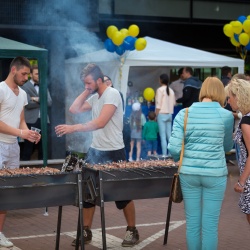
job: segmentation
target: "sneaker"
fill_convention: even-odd
[[[136,160],[137,162],[141,160],[139,159],[138,157]]]
[[[128,160],[129,162],[133,162],[133,158],[132,160],[131,156]]]
[[[89,244],[92,240],[92,232],[89,228],[88,226],[84,226],[83,233],[84,244]],[[74,239],[71,245],[74,246],[76,246],[76,239]],[[79,238],[79,245],[81,245],[81,238]]]
[[[12,247],[13,245],[13,243],[6,238],[3,233],[0,233],[0,246],[3,247]]]
[[[131,227],[127,226],[127,230],[125,236],[125,237],[122,243],[122,247],[131,247],[138,243],[139,239],[139,234],[137,229],[135,228],[137,227]]]

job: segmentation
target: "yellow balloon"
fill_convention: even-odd
[[[143,50],[143,48],[144,50],[147,44],[147,41],[143,38],[138,38],[135,43],[135,49],[139,51]]]
[[[114,44],[118,46],[122,44],[124,39],[124,38],[123,34],[119,31],[117,31],[113,33],[112,37],[112,41]]]
[[[244,33],[242,33],[239,35],[239,39],[240,45],[241,43],[244,47],[245,46],[249,43],[249,38],[248,34]]]
[[[240,46],[240,43],[236,41],[234,37],[231,37],[230,40],[233,45],[237,47]]]
[[[242,23],[239,21],[234,21],[232,25],[234,33],[239,34],[242,32]]]
[[[106,32],[107,36],[111,39],[112,39],[112,36],[114,32],[118,31],[118,28],[116,26],[112,25],[111,25],[107,28]]]
[[[250,30],[250,19],[249,21],[248,19],[244,21],[243,24],[243,28],[245,32],[249,32]]]
[[[231,37],[234,35],[233,26],[230,24],[225,24],[223,28],[223,31],[226,36]]]
[[[134,25],[130,25],[128,29],[128,34],[133,37],[134,37],[138,36],[139,32],[139,27],[137,25],[133,24]]]
[[[153,89],[151,88],[146,88],[143,93],[144,98],[148,101],[150,101],[155,97],[155,93]]]
[[[250,15],[248,15],[247,18],[248,19],[250,20]]]
[[[124,28],[123,28],[119,31],[123,34],[124,38],[128,36],[128,29]]]

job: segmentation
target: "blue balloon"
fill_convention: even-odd
[[[234,34],[234,37],[237,42],[239,42],[239,35],[238,34]]]
[[[122,46],[124,45],[119,45],[121,46],[116,46],[116,49],[115,50],[117,54],[121,56],[125,51],[124,47]]]
[[[250,41],[245,47],[245,49],[249,51],[250,49]]]
[[[124,40],[123,43],[124,49],[127,50],[134,50],[135,48],[134,44],[135,45],[136,38],[131,36],[127,36]]]
[[[109,38],[105,40],[104,45],[107,51],[111,52],[115,52],[116,48],[116,45],[112,42],[113,41]]]
[[[247,18],[248,17],[241,15],[243,16],[239,16],[238,19],[238,21],[242,22],[240,23],[244,23],[244,22]]]

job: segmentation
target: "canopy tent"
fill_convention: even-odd
[[[23,56],[29,58],[33,58],[37,59],[38,63],[39,71],[39,79],[40,83],[39,92],[40,98],[41,120],[42,135],[43,141],[42,139],[43,153],[43,163],[46,167],[48,158],[47,149],[47,140],[48,142],[47,133],[47,83],[48,61],[48,50],[44,49],[18,42],[8,39],[0,37],[0,58],[14,58],[18,56]]]
[[[67,92],[66,101],[66,119],[68,123],[83,123],[87,116],[79,115],[77,118],[70,115],[67,111],[75,98],[83,91],[84,87],[80,79],[80,72],[84,66],[89,63],[94,63],[98,64],[104,73],[111,77],[114,87],[120,90],[125,98],[128,93],[134,93],[138,87],[140,93],[146,87],[151,87],[155,89],[159,86],[158,81],[159,75],[166,72],[167,74],[173,68],[188,66],[195,68],[220,68],[224,66],[228,66],[238,69],[238,73],[244,73],[244,60],[233,58],[212,53],[171,43],[159,40],[149,37],[145,37],[147,44],[146,48],[141,51],[135,51],[126,52],[123,56],[119,56],[115,53],[111,53],[104,49],[89,53],[79,57],[69,59],[65,61],[65,81]],[[83,135],[77,134],[77,136],[69,135],[66,137],[67,145],[74,150],[82,152],[86,152],[91,140],[87,137],[83,137]],[[130,85],[128,88],[128,81]],[[131,81],[133,85],[131,88]]]
[[[101,68],[105,74],[109,75],[112,79],[116,88],[118,88],[126,97],[127,89],[127,84],[131,73],[133,76],[133,68],[139,70],[139,78],[146,75],[142,73],[153,67],[160,72],[164,70],[176,67],[182,67],[189,66],[195,68],[220,68],[224,66],[227,66],[238,69],[238,73],[244,73],[244,60],[229,57],[184,46],[175,44],[149,37],[145,37],[147,44],[146,48],[141,51],[132,51],[126,52],[123,56],[119,56],[115,53],[111,53],[104,49],[94,52],[86,54],[83,56],[66,60],[66,77],[68,76],[71,82],[73,75],[79,79],[79,69],[88,63],[97,63]],[[145,82],[146,79],[142,81],[139,83]],[[156,82],[155,78],[152,82]],[[146,74],[148,79],[149,74]],[[152,70],[150,74],[152,74]],[[149,67],[151,68],[144,68]]]

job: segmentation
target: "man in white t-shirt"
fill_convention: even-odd
[[[86,162],[93,164],[104,163],[109,161],[112,162],[125,161],[126,159],[123,138],[123,110],[121,97],[118,90],[107,86],[104,80],[104,76],[100,68],[94,64],[89,64],[81,71],[81,79],[85,85],[85,89],[74,101],[70,108],[70,112],[75,114],[92,110],[92,120],[84,124],[66,125],[60,125],[56,126],[55,130],[58,135],[62,135],[77,132],[82,132],[93,131],[93,138],[92,143],[86,157]],[[126,201],[115,201],[117,208],[123,210],[128,225],[124,241],[122,242],[122,246],[134,246],[139,240],[139,235],[135,225],[135,207],[133,201],[128,200]],[[84,243],[89,243],[92,239],[91,227],[95,210],[95,205],[84,202],[83,217],[84,215]],[[76,240],[74,240],[72,245],[76,245]]]
[[[27,96],[24,90],[21,89],[20,86],[24,85],[28,78],[30,71],[31,66],[28,59],[24,57],[17,57],[13,59],[10,65],[10,71],[8,76],[5,81],[0,82],[0,169],[7,168],[19,168],[20,150],[18,143],[17,138],[18,137],[37,143],[40,141],[40,134],[37,133],[28,129],[27,125],[24,118],[24,106],[27,105]],[[13,243],[6,238],[2,232],[7,211],[0,211],[0,247],[12,247]]]

